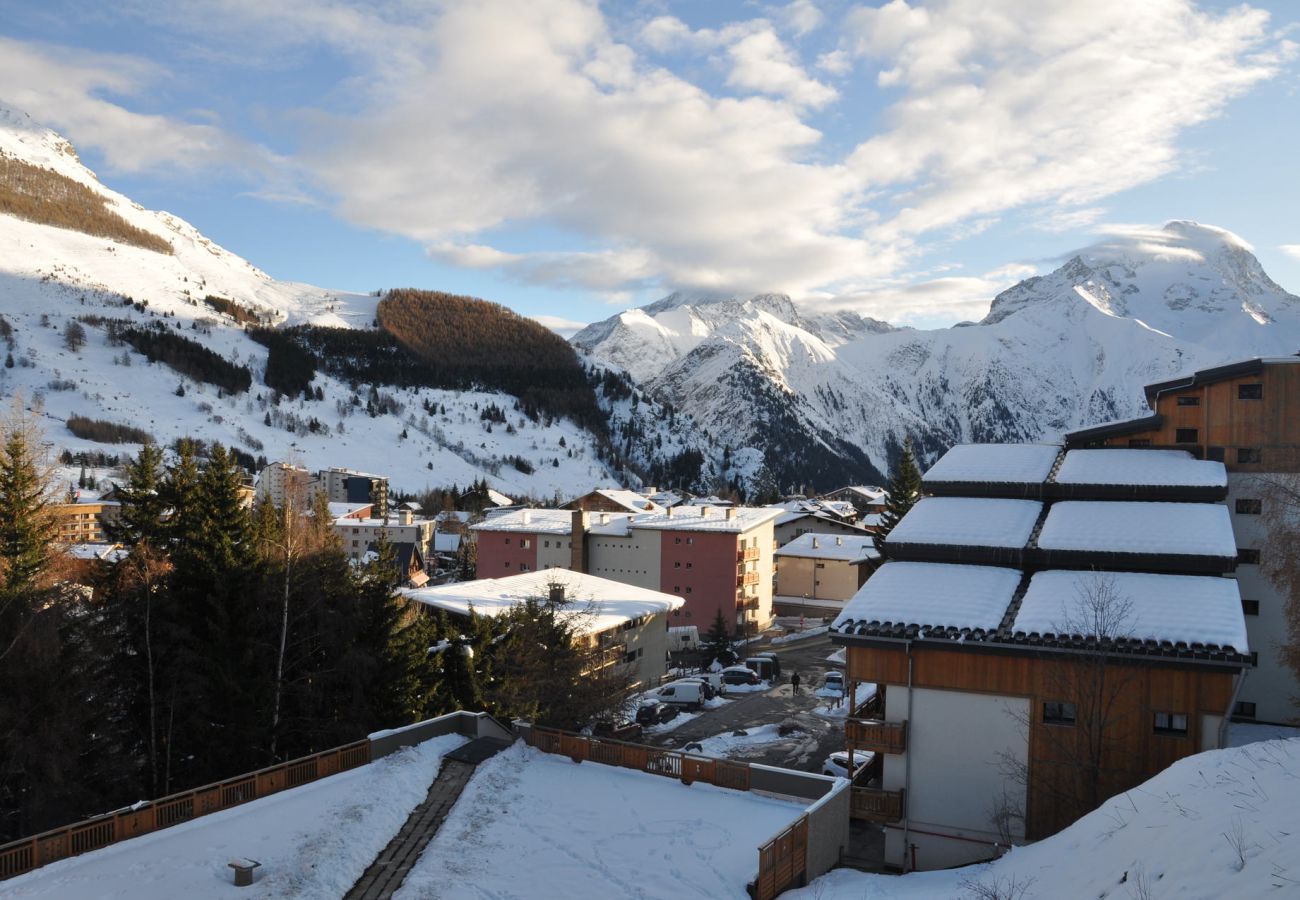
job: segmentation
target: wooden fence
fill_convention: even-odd
[[[759,849],[759,872],[754,884],[753,900],[771,900],[788,888],[801,886],[806,878],[809,822],[806,814],[787,829]]]
[[[369,763],[371,759],[371,742],[367,739],[290,761],[220,782],[157,799],[0,846],[0,879],[10,878],[50,863],[238,805]]]
[[[528,731],[526,739],[529,745],[546,752],[567,756],[576,762],[589,761],[676,778],[688,785],[696,781],[747,792],[750,788],[750,771],[747,763],[718,759],[610,739],[592,737],[534,726]]]
[[[853,787],[851,798],[851,816],[857,819],[876,822],[894,822],[903,818],[904,806],[904,792],[861,787]]]

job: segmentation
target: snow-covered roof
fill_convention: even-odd
[[[462,534],[454,532],[435,532],[433,539],[433,548],[435,553],[454,553],[459,550]]]
[[[848,624],[876,622],[946,628],[994,630],[998,627],[1022,577],[1018,570],[998,567],[893,561],[885,564],[860,588],[831,626],[837,630]]]
[[[871,538],[829,534],[805,533],[774,552],[776,556],[834,560],[852,563],[880,558]]]
[[[87,560],[102,560],[115,562],[129,555],[129,551],[119,544],[111,543],[79,543],[68,545],[65,549],[69,556],[76,559]]]
[[[1145,641],[1216,645],[1247,654],[1247,637],[1237,580],[1231,578],[1141,573],[1109,573],[1049,570],[1033,575],[1012,626],[1013,633],[1045,636],[1095,636],[1094,613],[1109,595],[1115,597],[1113,609],[1127,612],[1111,630],[1111,637]]]
[[[599,489],[592,492],[599,495],[631,512],[657,511],[661,508],[653,501],[633,491],[624,489]]]
[[[827,493],[823,497],[844,493],[850,493],[872,503],[878,503],[886,498],[887,492],[883,487],[862,485],[849,485]]]
[[[1062,484],[1182,486],[1195,487],[1224,487],[1227,483],[1226,469],[1221,462],[1197,460],[1187,451],[1115,448],[1111,449],[1088,449],[1068,451],[1055,477],[1056,482]]]
[[[882,521],[883,513],[870,513],[860,517],[857,524],[864,527],[879,527]]]
[[[685,605],[682,597],[565,569],[544,569],[501,578],[452,583],[401,592],[408,598],[458,615],[468,615],[471,608],[478,615],[497,616],[530,598],[547,598],[552,584],[564,585],[566,598],[572,601],[565,614],[584,616],[581,626],[584,633],[599,633],[637,618],[678,609]]]
[[[573,512],[568,510],[529,508],[510,511],[490,516],[483,522],[471,526],[472,530],[479,532],[520,532],[542,534],[558,534],[563,535],[571,533]]]
[[[741,533],[777,519],[781,514],[780,508],[756,507],[719,507],[692,504],[678,506],[660,513],[639,513],[629,518],[628,525],[633,528]]]
[[[373,503],[358,503],[336,502],[328,502],[328,509],[331,517],[335,519],[354,516],[360,512],[368,510],[373,506]]]
[[[1057,445],[1035,444],[962,444],[952,448],[924,474],[923,482],[950,482],[1016,484],[1042,483],[1049,474],[1060,449]]]
[[[887,537],[886,544],[910,543],[1009,548],[1019,548],[1027,544],[1043,507],[1040,502],[1027,500],[950,497],[929,497],[921,500],[902,518]]]
[[[442,510],[435,515],[435,521],[442,522],[453,520],[463,523],[467,523],[472,515],[468,511],[446,510]]]
[[[1227,558],[1236,556],[1236,544],[1227,507],[1217,504],[1150,502],[1061,501],[1052,505],[1037,541],[1039,547],[1044,549],[1120,553],[1212,556]]]
[[[514,501],[509,497],[489,487],[486,492],[487,499],[493,504],[500,507],[513,505]]]

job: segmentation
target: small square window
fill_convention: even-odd
[[[1259,655],[1258,651],[1252,651],[1250,654],[1251,665],[1254,667],[1258,667],[1259,663]]]
[[[1256,706],[1255,702],[1242,701],[1238,701],[1235,706],[1233,712],[1234,717],[1253,719],[1257,717]]]
[[[693,544],[693,537],[688,537],[686,540],[687,544]]]
[[[1073,726],[1076,722],[1077,713],[1075,704],[1060,702],[1044,702],[1042,720],[1044,724]]]
[[[1194,444],[1198,442],[1199,434],[1198,429],[1192,428],[1178,428],[1175,432],[1175,442],[1181,444],[1189,443]]]
[[[674,568],[680,568],[681,566],[681,562],[679,561],[675,561],[674,564]]]
[[[1162,712],[1155,712],[1153,718],[1153,729],[1156,734],[1184,735],[1188,734],[1188,720],[1185,714]]]
[[[693,567],[693,563],[689,562],[686,563],[686,568],[688,569],[692,569]]]
[[[1242,598],[1242,604],[1243,614],[1248,615],[1259,615],[1260,608],[1260,604],[1258,600],[1251,600]]]
[[[511,538],[507,537],[504,540],[504,544],[508,546],[509,545],[511,544]]]
[[[685,592],[686,594],[690,594],[692,593],[692,589],[689,585],[688,587],[686,587]]]
[[[1259,515],[1262,511],[1262,502],[1260,499],[1240,498],[1235,501],[1235,511],[1237,514],[1250,515]]]
[[[1182,407],[1200,407],[1200,396],[1179,396],[1177,399],[1177,406]]]
[[[675,537],[675,543],[680,545],[682,541],[681,537]]]
[[[1237,448],[1237,464],[1256,464],[1262,462],[1262,451],[1258,448]]]
[[[679,594],[683,591],[682,590],[680,586],[674,586],[674,592]]]
[[[1262,400],[1263,396],[1263,387],[1262,383],[1252,383],[1250,384],[1240,384],[1238,387],[1238,398],[1245,400]]]
[[[1258,564],[1260,559],[1260,550],[1252,548],[1238,548],[1238,553],[1237,560],[1239,564]]]
[[[1210,461],[1225,462],[1225,447],[1211,447],[1207,448],[1206,458]]]

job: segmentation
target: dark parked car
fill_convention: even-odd
[[[637,711],[636,722],[644,727],[669,721],[675,718],[679,712],[678,707],[668,704],[657,702],[653,702],[642,705]]]
[[[757,673],[750,669],[744,666],[734,666],[723,669],[722,676],[723,684],[734,685],[755,685],[759,683],[760,679]]]

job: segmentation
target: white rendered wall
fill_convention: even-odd
[[[661,531],[633,528],[628,537],[587,534],[588,573],[597,576],[653,590],[661,590]]]
[[[572,562],[571,535],[538,535],[537,562],[538,569],[555,568],[569,569]]]
[[[1278,655],[1278,641],[1285,638],[1284,597],[1261,572],[1259,565],[1241,564],[1236,571],[1241,598],[1259,602],[1259,615],[1245,615],[1250,650],[1259,653],[1259,666],[1249,672],[1237,700],[1256,703],[1256,721],[1287,724],[1300,712],[1291,700],[1300,695],[1300,686]],[[1267,505],[1266,490],[1255,483],[1256,475],[1230,472],[1228,504],[1238,548],[1260,548],[1264,538],[1261,516],[1235,513],[1235,501],[1239,498],[1261,499]]]
[[[1028,742],[1019,718],[1029,715],[1027,698],[914,688],[907,738],[907,754],[885,755],[881,787],[888,790],[904,790],[908,760],[911,764],[910,783],[904,804],[908,827],[907,843],[915,844],[917,868],[927,870],[951,867],[993,857],[994,845],[1003,840],[992,823],[993,812],[1005,789],[1013,804],[1024,810],[1025,789],[1004,777],[999,755],[1005,753],[1022,765],[1027,764]],[[910,854],[904,846],[904,833],[901,822],[886,829],[886,863],[910,869]],[[907,687],[890,685],[886,693],[886,720],[895,722],[908,720]],[[1023,838],[1023,822],[1019,822],[1016,837]]]

